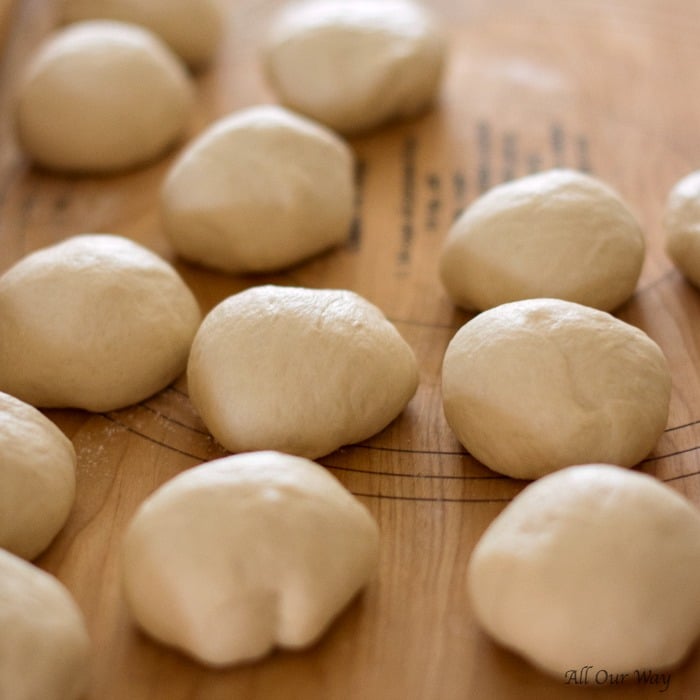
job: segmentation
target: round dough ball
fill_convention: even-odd
[[[415,357],[410,347],[377,307],[351,291],[265,286],[252,288],[224,300],[205,318],[193,342],[187,373],[191,400],[214,437],[231,452],[272,449],[311,458],[327,454],[342,446],[366,439],[387,426],[404,408],[417,389],[418,374]]]
[[[223,18],[215,0],[126,0],[64,0],[63,11],[63,19],[67,22],[97,19],[108,19],[137,24],[145,27],[156,34],[168,44],[170,48],[192,67],[199,67],[209,62],[215,54],[222,37]]]
[[[235,273],[272,271],[290,266],[345,241],[349,233],[354,207],[353,154],[341,139],[322,127],[279,107],[263,106],[237,112],[217,122],[190,144],[171,169],[162,189],[162,210],[165,232],[176,251],[184,258],[209,267]]]
[[[505,304],[478,315],[459,330],[446,349],[442,371],[442,388],[445,417],[461,443],[475,458],[493,470],[517,478],[532,479],[566,466],[591,462],[604,462],[625,466],[635,465],[650,452],[667,424],[672,377],[661,349],[642,331],[602,311],[555,299],[536,299]]]
[[[18,91],[16,109],[16,128],[21,147],[40,165],[58,171],[105,173],[142,165],[160,155],[181,137],[187,125],[193,102],[193,91],[184,67],[166,46],[150,32],[134,25],[108,21],[76,23],[58,32],[41,46],[29,64]]]
[[[667,235],[666,242],[666,251],[673,262],[682,273],[693,285],[700,287],[700,170],[690,174],[678,182],[671,191],[666,204],[665,225]]]
[[[518,495],[490,525],[474,549],[468,567],[468,587],[474,613],[481,626],[500,643],[522,655],[537,667],[564,682],[567,672],[591,665],[593,673],[603,668],[610,674],[633,674],[635,670],[667,669],[681,663],[700,632],[700,517],[696,509],[678,493],[648,475],[605,465],[573,466],[534,482]]]
[[[521,178],[495,187],[470,205],[452,226],[444,243],[440,259],[440,276],[449,295],[456,304],[467,309],[483,310],[508,302],[529,298],[548,297],[559,298],[606,310],[616,309],[633,294],[640,274],[645,252],[645,240],[639,225],[618,195],[605,184],[585,174],[569,170],[553,170]]]
[[[81,612],[69,593],[57,579],[9,552],[0,549],[0,673],[0,697],[9,700],[78,700],[83,698],[89,684],[91,645]]]
[[[141,401],[165,387],[185,370],[190,345],[201,319],[199,307],[193,295],[174,269],[155,254],[126,238],[105,234],[84,234],[27,255],[0,277],[0,389],[36,406],[81,408],[93,411],[108,411]]]
[[[46,549],[67,519],[75,498],[75,481],[76,455],[72,443],[48,418],[31,406],[0,391],[0,453],[3,457],[0,472],[0,547],[26,559],[33,559]]]
[[[289,5],[276,17],[263,52],[264,65],[269,82],[281,101],[293,109],[309,116],[342,133],[351,134],[368,130],[395,119],[413,116],[427,108],[435,99],[440,86],[446,51],[446,39],[435,17],[419,4],[408,0],[352,0],[312,0]]]
[[[305,459],[272,452],[258,452],[223,458],[186,471],[167,483],[145,501],[130,524],[123,545],[123,580],[127,601],[138,623],[157,640],[181,649],[203,663],[218,667],[255,659],[267,654],[273,647],[300,648],[314,643],[375,572],[378,555],[378,527],[369,513],[327,470]]]

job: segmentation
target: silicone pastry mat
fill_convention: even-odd
[[[111,232],[129,236],[174,262],[206,311],[225,297],[253,284],[269,283],[352,288],[381,307],[415,350],[421,369],[420,388],[403,415],[379,435],[319,460],[369,507],[382,528],[381,563],[376,577],[315,647],[303,652],[278,652],[260,663],[216,673],[150,641],[134,629],[119,591],[119,543],[135,507],[158,485],[187,467],[226,454],[209,436],[189,402],[184,379],[138,405],[101,415],[66,410],[46,412],[72,438],[79,456],[77,502],[66,527],[38,564],[59,577],[71,590],[85,614],[95,646],[93,700],[355,699],[384,700],[589,697],[657,697],[663,680],[642,674],[603,690],[615,680],[598,667],[580,688],[546,677],[489,641],[475,626],[465,593],[465,570],[472,547],[488,523],[526,484],[494,474],[466,455],[449,430],[441,411],[439,369],[447,342],[469,316],[453,308],[437,280],[438,247],[455,215],[479,194],[501,181],[559,165],[593,173],[617,188],[636,213],[648,234],[648,254],[637,293],[617,316],[644,329],[663,347],[673,370],[674,386],[668,428],[641,469],[657,476],[700,505],[700,329],[700,293],[685,282],[663,253],[662,215],[666,195],[676,180],[700,166],[700,6],[691,0],[570,0],[556,3],[539,0],[435,0],[429,4],[446,18],[452,48],[439,105],[421,117],[351,141],[357,157],[357,217],[347,245],[278,276],[232,277],[176,262],[159,226],[156,194],[174,155],[147,168],[110,178],[65,178],[33,169],[17,150],[12,131],[12,96],[23,64],[54,23],[54,4],[28,0],[17,6],[2,65],[0,153],[0,270],[30,251],[80,232]],[[263,80],[256,51],[277,1],[240,0],[227,4],[227,39],[214,66],[197,77],[198,105],[191,136],[217,117],[246,106],[274,101]],[[694,697],[700,678],[700,659],[695,652],[682,668],[672,673],[666,697]]]

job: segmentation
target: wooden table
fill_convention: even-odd
[[[210,671],[148,640],[134,628],[120,593],[119,546],[122,532],[138,504],[161,483],[188,467],[224,454],[207,433],[188,400],[184,379],[139,405],[101,415],[65,410],[47,413],[72,438],[79,456],[77,503],[64,531],[37,563],[67,584],[84,612],[95,647],[92,700],[290,700],[453,700],[469,698],[658,697],[659,687],[631,682],[612,689],[574,688],[539,674],[518,658],[496,647],[476,628],[465,593],[465,572],[471,549],[484,528],[525,484],[494,474],[465,455],[443,419],[438,375],[445,346],[467,316],[452,306],[436,276],[438,248],[454,216],[477,195],[498,182],[558,165],[591,171],[621,191],[648,232],[648,255],[636,295],[617,315],[647,331],[667,353],[675,380],[668,428],[642,467],[700,505],[700,293],[683,280],[663,253],[662,211],[671,185],[700,164],[700,5],[692,0],[469,0],[434,0],[430,4],[447,19],[452,49],[440,104],[429,114],[351,141],[358,158],[358,219],[346,247],[277,276],[233,277],[175,262],[205,311],[230,294],[260,282],[354,289],[381,307],[415,350],[420,364],[421,386],[403,415],[378,436],[319,460],[369,507],[382,527],[381,563],[376,577],[316,647],[302,653],[280,652],[260,663],[223,672]],[[54,23],[53,3],[27,0],[16,6],[1,68],[0,179],[0,271],[30,251],[83,231],[125,234],[174,261],[158,221],[156,193],[173,157],[132,173],[98,179],[62,177],[34,170],[15,147],[11,125],[12,97],[22,65]],[[217,117],[244,106],[274,100],[263,82],[256,51],[276,1],[238,0],[227,4],[227,38],[215,65],[197,78],[199,98],[191,136]],[[696,653],[672,677],[666,698],[694,698],[700,679],[700,656]]]

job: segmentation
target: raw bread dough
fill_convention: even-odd
[[[471,204],[451,227],[441,253],[440,273],[443,284],[453,301],[464,308],[482,310],[504,303],[526,298],[551,297],[564,299],[606,310],[616,309],[633,294],[640,274],[645,252],[645,240],[639,225],[618,195],[605,184],[585,174],[570,170],[552,170],[496,186]]]
[[[386,427],[404,408],[417,389],[418,374],[415,357],[410,347],[377,307],[351,291],[265,286],[252,288],[224,300],[205,318],[194,340],[188,367],[188,383],[191,400],[214,437],[231,452],[273,449],[312,458],[332,452],[343,445],[365,440]]]
[[[82,614],[70,594],[58,580],[31,564],[0,548],[0,665],[0,697],[4,700],[80,700],[89,686],[91,646]]]
[[[21,146],[41,166],[60,171],[105,173],[144,164],[160,155],[182,135],[187,125],[193,101],[193,91],[185,68],[166,46],[150,32],[138,26],[109,21],[93,21],[74,24],[56,33],[41,46],[28,66],[18,90],[16,110],[17,133]]]
[[[75,481],[76,455],[72,443],[48,418],[31,406],[7,394],[0,392],[0,454],[3,458],[0,473],[0,547],[26,559],[34,559],[47,547],[66,521],[75,499]]]
[[[613,674],[666,669],[679,665],[700,633],[700,517],[696,509],[678,493],[648,475],[605,465],[574,466],[538,480],[523,490],[490,525],[473,551],[468,570],[468,586],[474,614],[483,628],[499,642],[527,658],[530,662],[564,682],[566,673],[587,666]]]
[[[27,255],[0,277],[0,389],[36,406],[82,408],[93,411],[108,411],[141,401],[168,385],[185,369],[189,348],[201,318],[198,304],[189,289],[171,266],[149,250],[125,238],[104,234],[84,234]]]
[[[123,580],[127,601],[138,623],[157,640],[179,648],[204,663],[218,667],[255,659],[267,654],[273,647],[302,648],[315,642],[339,613],[367,582],[376,568],[378,553],[378,529],[370,513],[328,471],[305,459],[273,452],[258,452],[223,458],[186,471],[167,483],[145,501],[128,527],[123,546]]]
[[[532,479],[566,466],[591,462],[606,462],[630,467],[648,455],[666,426],[671,390],[670,370],[662,351],[644,332],[604,312],[563,300],[535,299],[506,304],[482,313],[462,327],[447,347],[441,376],[445,417],[462,444],[477,459],[493,470],[518,478]]]
[[[263,52],[264,65],[269,82],[281,101],[290,107],[319,121],[342,133],[352,134],[374,128],[394,119],[412,116],[427,108],[435,99],[440,86],[446,51],[445,36],[436,18],[418,3],[407,0],[352,0],[312,0],[288,5],[275,19]]]
[[[176,251],[183,257],[200,264],[229,272],[262,272],[286,267],[343,242],[349,233],[354,203],[353,154],[341,139],[321,126],[279,107],[262,105],[235,113],[215,123],[189,146],[171,169],[162,189],[162,208],[165,231]]]
[[[168,44],[171,49],[190,65],[196,68],[209,62],[216,52],[222,36],[223,18],[215,0],[64,0],[63,11],[63,21],[70,22],[98,19],[109,19],[142,25],[156,34]]]
[[[673,188],[670,193],[666,204],[665,225],[667,235],[666,242],[666,251],[673,262],[687,279],[695,286],[700,287],[700,171],[696,171],[681,179]]]

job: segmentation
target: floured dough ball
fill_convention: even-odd
[[[605,310],[616,309],[634,293],[644,259],[645,241],[640,227],[620,197],[610,188],[599,180],[573,170],[552,170],[528,176],[495,187],[472,203],[452,226],[442,249],[440,261],[440,275],[447,292],[455,303],[467,309],[484,310],[503,303],[529,298],[546,297],[560,298]]]
[[[461,443],[475,458],[493,470],[517,478],[531,479],[570,465],[591,462],[605,462],[632,467],[648,455],[666,426],[670,401],[671,379],[668,364],[660,348],[642,331],[604,312],[585,306],[554,299],[536,299],[505,304],[478,315],[459,330],[446,349],[442,371],[442,388],[445,417]]]
[[[157,640],[178,648],[210,666],[223,666],[259,658],[277,646],[295,649],[312,645],[375,572],[378,554],[378,527],[369,512],[325,469],[305,459],[272,452],[258,452],[220,459],[186,471],[164,485],[144,502],[128,527],[123,546],[123,577],[126,599],[138,623]]]
[[[269,81],[278,96],[286,105],[319,121],[342,133],[351,134],[371,129],[394,119],[413,116],[427,108],[435,99],[440,86],[446,51],[446,39],[436,18],[418,3],[407,0],[352,0],[312,0],[288,5],[275,19],[263,52],[264,64]]]
[[[191,400],[214,437],[231,452],[273,449],[312,458],[327,454],[342,446],[366,439],[385,428],[403,409],[416,391],[418,378],[416,360],[410,347],[377,307],[351,291],[265,286],[252,288],[224,300],[206,316],[193,342],[187,373]]]
[[[168,385],[185,370],[190,345],[201,318],[198,304],[189,289],[171,266],[149,250],[125,238],[106,234],[84,234],[27,255],[0,277],[0,389],[36,406],[81,408],[93,411],[108,411],[141,401]]]
[[[0,661],[0,698],[8,700],[78,700],[83,698],[89,684],[91,660],[91,645],[81,611],[63,585],[55,578],[11,553],[0,549]]]
[[[666,205],[665,221],[666,235],[666,251],[673,262],[687,279],[694,285],[700,287],[700,171],[696,171],[683,178],[674,186],[669,195]]]
[[[474,614],[481,626],[501,644],[519,653],[540,669],[564,681],[567,673],[587,666],[613,675],[671,668],[681,663],[700,633],[700,517],[695,508],[678,493],[648,475],[605,465],[573,466],[534,482],[518,495],[490,525],[472,553],[468,571],[468,586]]]
[[[353,155],[341,139],[321,126],[279,107],[263,106],[237,112],[217,122],[190,144],[171,169],[162,189],[162,210],[165,232],[176,251],[183,257],[196,263],[234,273],[272,271],[290,266],[345,241],[349,233],[354,204]]]
[[[213,58],[222,37],[223,18],[216,0],[127,0],[64,0],[63,9],[63,21],[70,22],[98,19],[117,20],[144,26],[159,36],[187,63],[195,68],[206,64]]]
[[[48,418],[31,406],[0,391],[0,453],[3,457],[0,472],[0,547],[26,559],[33,559],[47,547],[66,521],[75,499],[75,479],[76,455],[72,443]]]
[[[17,133],[21,146],[40,166],[59,171],[106,173],[144,164],[160,155],[180,138],[186,128],[193,101],[193,91],[184,67],[166,46],[150,32],[134,25],[109,21],[93,21],[74,24],[58,32],[41,46],[29,64],[18,89],[16,111]]]

